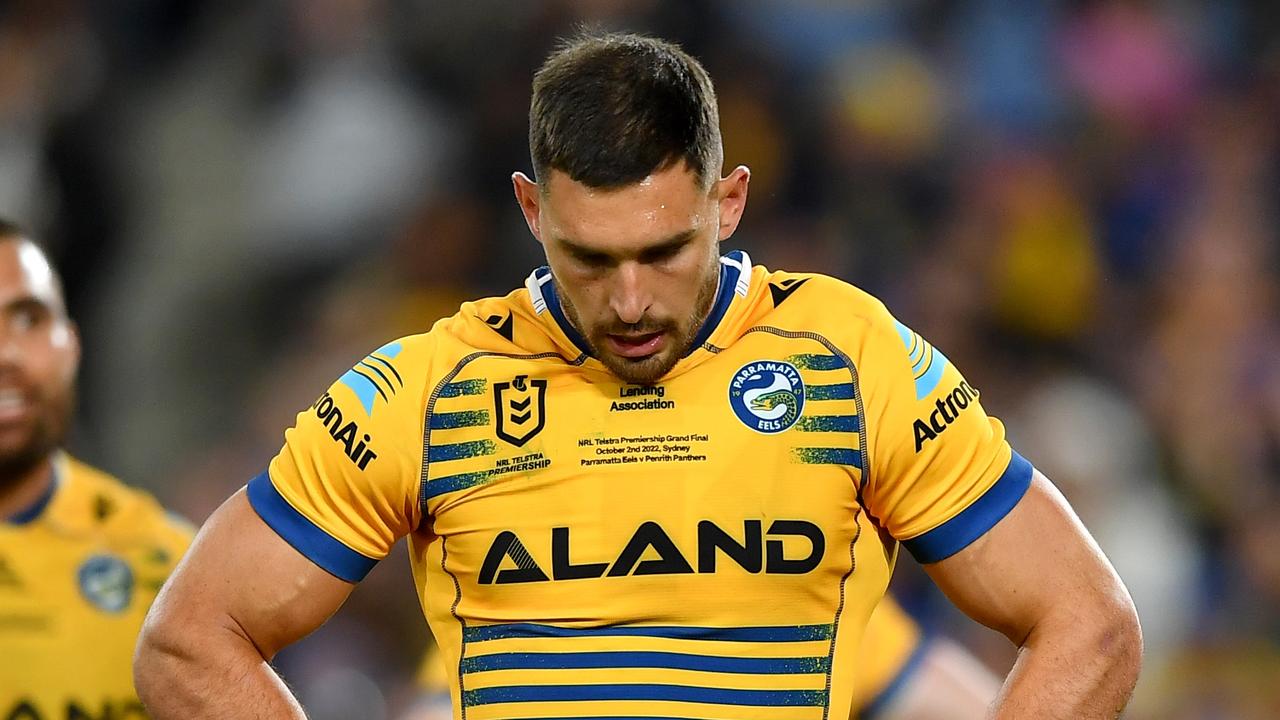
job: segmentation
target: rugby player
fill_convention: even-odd
[[[866,622],[885,590],[900,547],[905,547],[960,610],[1005,634],[1021,651],[993,707],[996,718],[1111,718],[1124,708],[1140,667],[1141,635],[1134,607],[1120,579],[1057,490],[1006,442],[1003,425],[983,411],[978,390],[939,352],[868,294],[825,275],[768,271],[740,251],[720,252],[745,210],[750,172],[740,165],[721,177],[722,153],[712,81],[697,62],[674,45],[636,35],[586,35],[559,48],[535,75],[529,121],[534,178],[512,176],[517,201],[548,262],[508,296],[471,302],[423,334],[389,342],[358,362],[298,416],[278,456],[212,517],[148,616],[134,674],[149,709],[159,718],[299,718],[305,713],[269,664],[274,654],[321,624],[399,537],[407,536],[421,604],[445,658],[460,718],[827,718],[849,716]]]
[[[74,383],[80,350],[77,332],[66,311],[59,279],[43,251],[14,223],[0,219],[0,719],[61,720],[96,718],[139,720],[147,716],[134,690],[130,669],[135,642],[149,605],[190,541],[193,531],[186,523],[167,515],[153,498],[73,458],[62,449],[74,405]]]

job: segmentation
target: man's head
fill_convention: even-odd
[[[0,487],[16,481],[50,455],[65,439],[74,402],[74,381],[79,359],[79,341],[73,324],[67,317],[60,281],[44,253],[18,226],[0,218]]]
[[[544,247],[567,316],[587,341],[596,357],[627,383],[646,384],[659,380],[684,355],[713,303],[719,271],[719,242],[733,234],[745,206],[750,171],[741,166],[721,179],[722,151],[715,95],[709,76],[697,61],[668,42],[627,34],[578,37],[558,48],[535,75],[530,116],[530,145],[537,183],[518,172],[513,177],[516,195],[531,230]]]

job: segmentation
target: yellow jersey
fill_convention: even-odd
[[[1030,484],[1031,466],[1008,447],[1002,424],[983,413],[977,392],[937,350],[892,317],[879,300],[825,275],[770,272],[739,251],[723,256],[716,300],[689,353],[658,383],[646,387],[623,384],[596,359],[564,315],[549,268],[536,269],[523,288],[503,297],[471,302],[424,334],[388,343],[363,359],[301,413],[267,471],[248,483],[248,499],[261,517],[295,548],[338,578],[356,582],[406,534],[421,604],[449,668],[454,714],[468,718],[669,717],[785,719],[847,717],[864,660],[858,651],[864,626],[885,590],[900,542],[923,563],[944,559],[982,535],[1016,504]]]
[[[54,460],[54,480],[45,496],[31,507],[0,524],[0,718],[7,720],[139,720],[147,717],[133,687],[131,666],[136,639],[144,618],[159,589],[191,541],[193,528],[165,512],[153,498],[61,453]]]
[[[862,642],[859,670],[853,677],[852,717],[872,720],[891,701],[897,690],[909,680],[928,646],[919,627],[891,597],[886,596],[871,614]],[[417,683],[423,694],[423,702],[447,709],[450,705],[449,675],[439,651],[429,650],[423,658],[417,674]]]

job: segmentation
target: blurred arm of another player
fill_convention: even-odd
[[[983,720],[1000,688],[1000,680],[980,662],[957,644],[942,637],[926,637],[916,623],[887,595],[872,613],[863,638],[859,673],[855,679],[851,720]]]
[[[999,680],[987,668],[960,646],[943,638],[934,638],[925,641],[913,665],[904,669],[906,673],[880,703],[852,716],[852,720],[982,720],[988,716],[988,711],[1000,688]]]
[[[329,574],[288,544],[254,512],[243,490],[232,496],[204,525],[192,547],[158,597],[142,630],[133,670],[138,693],[153,718],[216,718],[261,719],[306,718],[300,706],[268,662],[279,650],[313,631],[340,607],[354,586]]]

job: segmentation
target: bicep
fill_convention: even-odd
[[[1099,606],[1098,600],[1114,600],[1128,595],[1114,570],[1059,491],[1037,470],[1025,495],[998,523],[967,547],[945,559],[923,567],[953,603],[972,618],[1006,635],[1019,645],[1042,619],[1054,613],[1062,614]]]
[[[242,489],[226,501],[207,521],[162,592],[152,613],[156,621],[172,627],[206,628],[217,626],[241,635],[254,644],[264,658],[270,659],[277,651],[313,631],[340,607],[354,586],[326,572],[287,543],[256,514]]]

